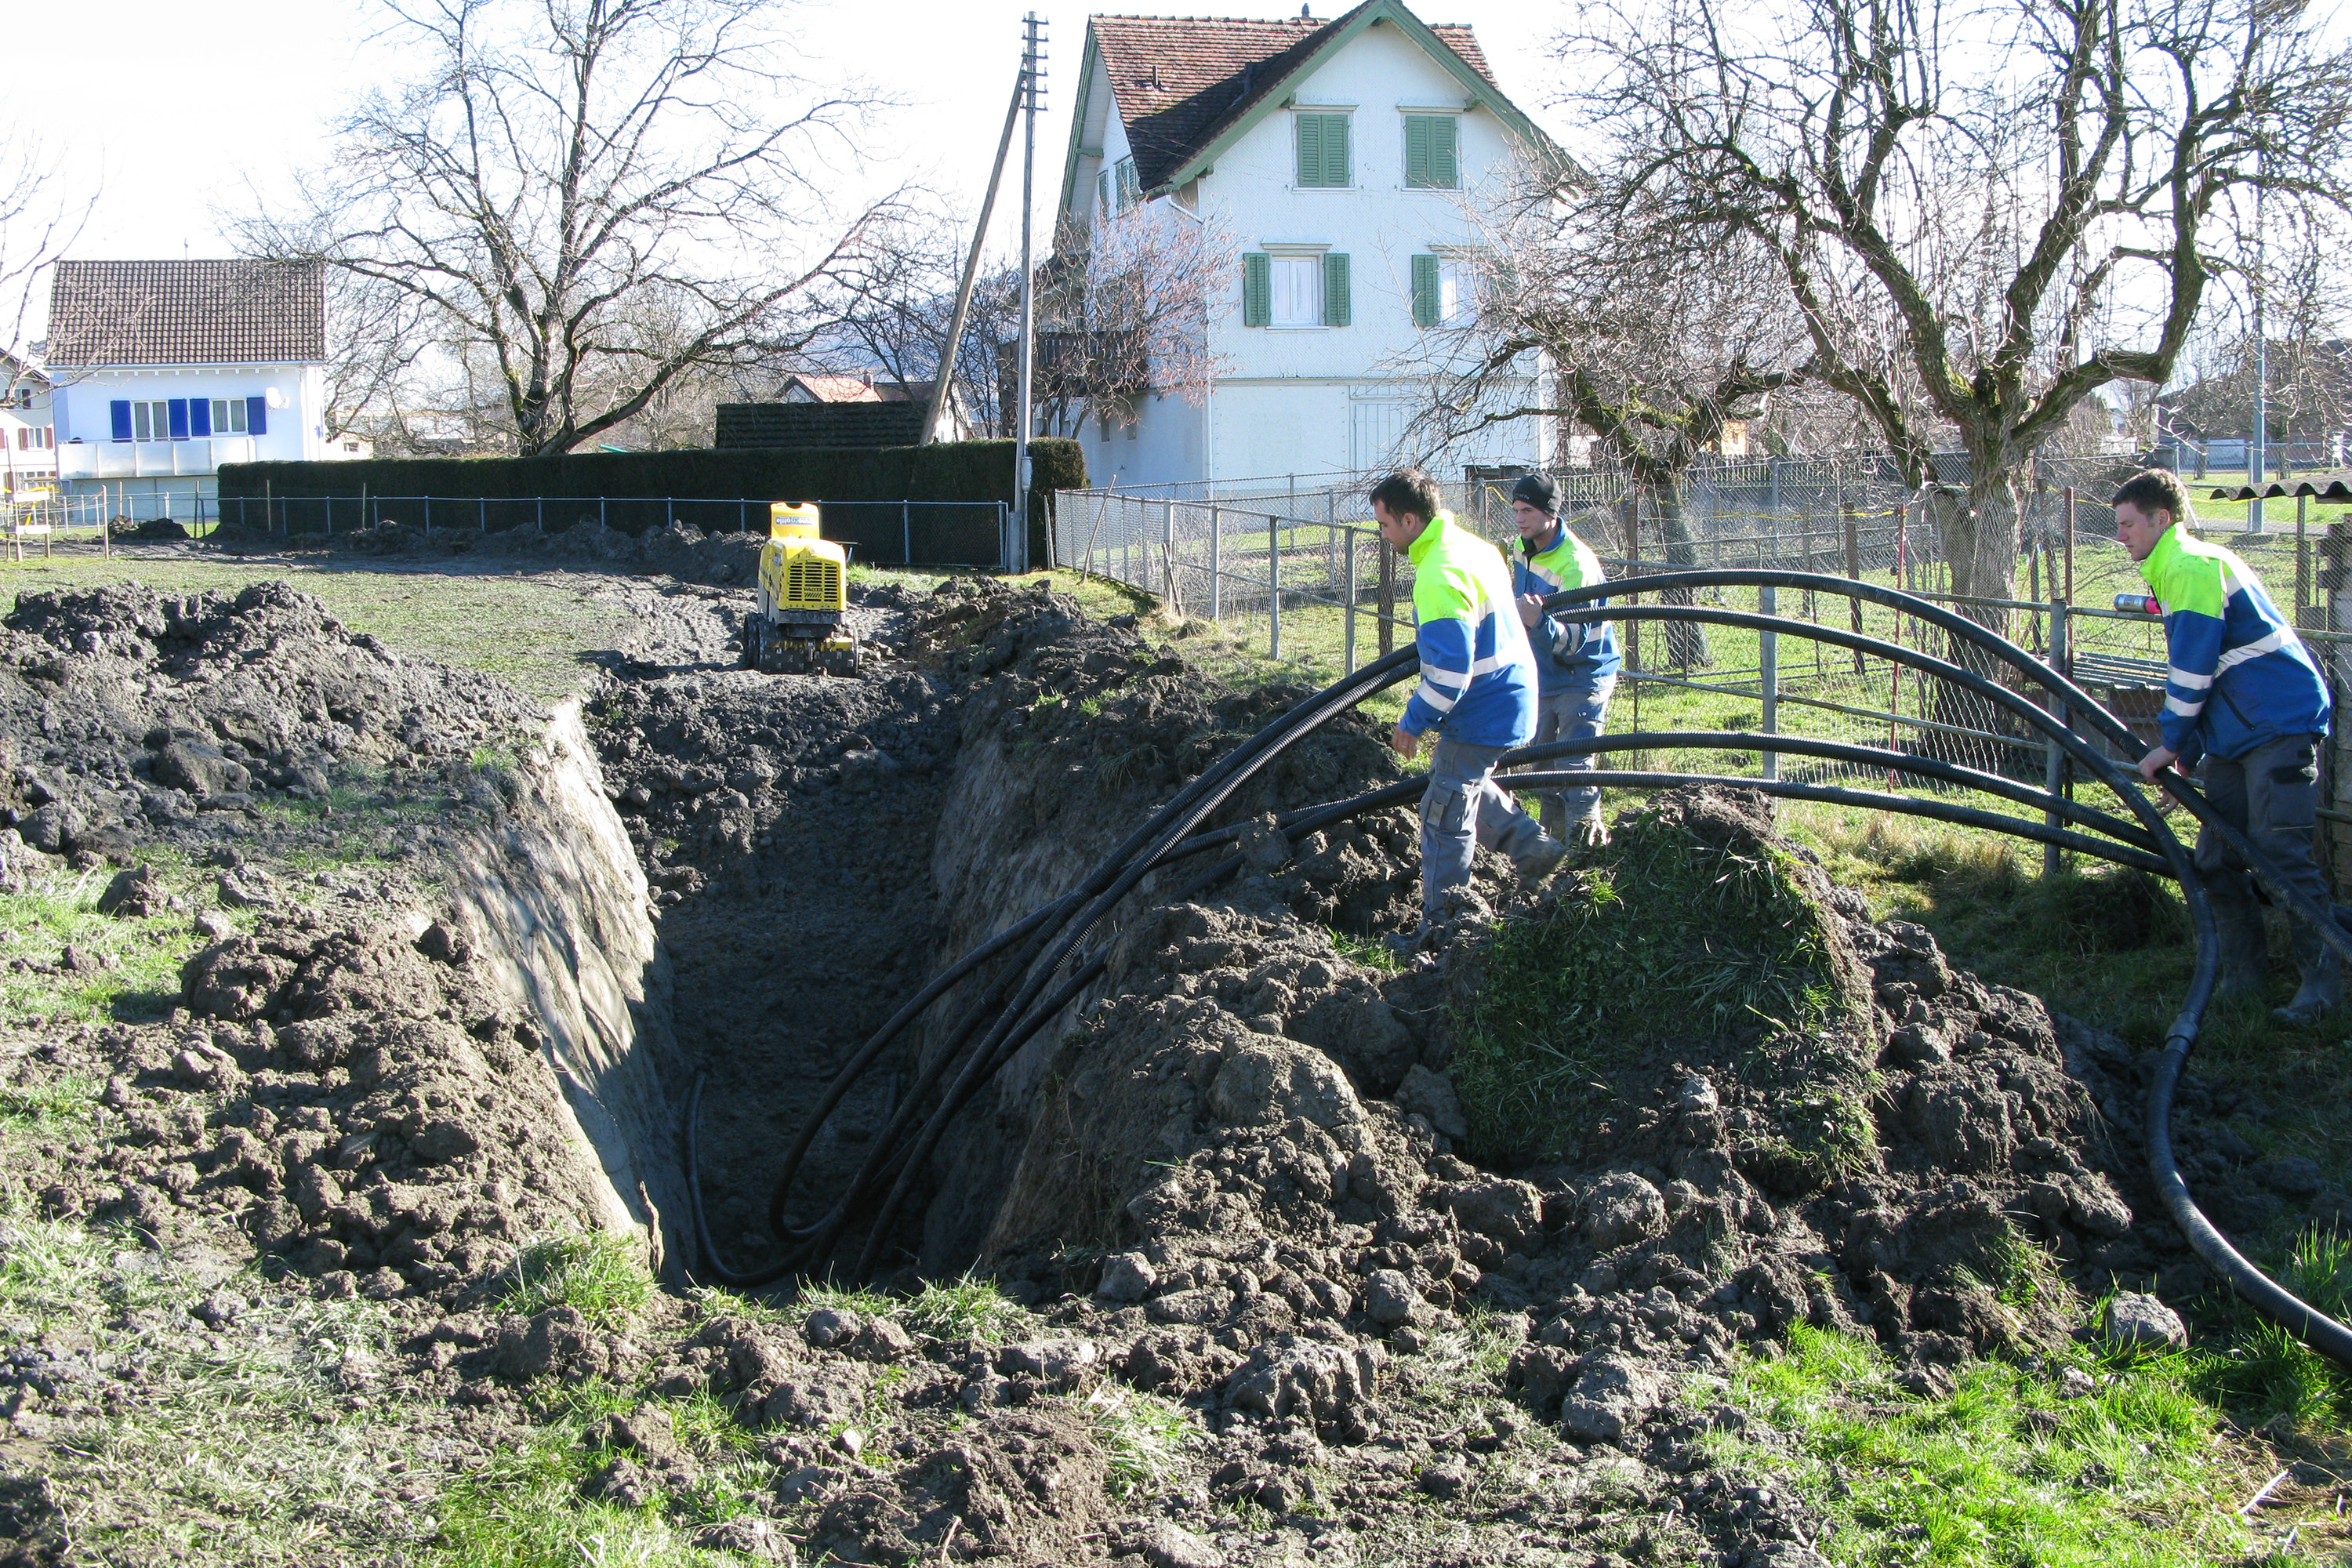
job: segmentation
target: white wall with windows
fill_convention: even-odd
[[[54,416],[47,385],[20,386],[12,396],[0,397],[0,491],[12,491],[32,486],[47,486],[56,474]]]
[[[1444,331],[1475,320],[1479,235],[1473,206],[1497,195],[1517,156],[1504,121],[1395,25],[1381,23],[1361,32],[1310,72],[1281,83],[1277,107],[1222,153],[1192,194],[1203,220],[1218,225],[1236,245],[1230,288],[1211,315],[1209,352],[1220,369],[1202,407],[1173,398],[1146,400],[1135,439],[1089,419],[1081,435],[1094,484],[1138,484],[1368,469],[1416,455],[1446,470],[1468,463],[1551,462],[1554,422],[1534,418],[1494,426],[1440,453],[1412,453],[1404,432],[1431,393]],[[1098,58],[1087,99],[1072,195],[1092,211],[1120,199],[1117,168],[1128,152],[1119,116],[1106,111],[1112,88]],[[1531,358],[1522,389],[1531,402],[1547,371]],[[1197,440],[1175,439],[1175,426],[1196,424]]]
[[[111,367],[81,373],[61,368],[52,397],[58,473],[66,481],[107,481],[213,475],[224,462],[327,459],[362,455],[326,437],[324,369],[317,364],[262,363],[258,364]]]

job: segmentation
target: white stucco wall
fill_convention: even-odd
[[[1279,107],[1219,155],[1196,187],[1201,216],[1230,239],[1237,255],[1210,323],[1211,353],[1223,367],[1202,408],[1171,398],[1146,401],[1137,440],[1129,443],[1115,424],[1107,441],[1090,418],[1081,437],[1096,484],[1136,484],[1349,471],[1415,456],[1446,470],[1472,462],[1551,462],[1552,421],[1530,419],[1494,427],[1439,452],[1412,452],[1389,443],[1427,400],[1440,340],[1412,320],[1412,257],[1475,249],[1480,238],[1475,206],[1507,178],[1517,154],[1507,127],[1417,43],[1388,24],[1371,26],[1310,72],[1283,84]],[[1351,258],[1351,323],[1344,327],[1265,328],[1244,326],[1240,252],[1345,253]],[[1404,112],[1456,110],[1459,190],[1412,189],[1405,184]],[[1350,186],[1303,189],[1296,183],[1296,112],[1347,112],[1350,118]],[[1082,145],[1101,147],[1103,161],[1080,157],[1071,195],[1076,211],[1092,214],[1094,172],[1125,153],[1126,142],[1099,60],[1088,87]],[[1531,362],[1524,392],[1533,400],[1543,367]]]
[[[52,396],[57,435],[65,471],[70,475],[94,462],[100,474],[128,473],[134,455],[141,473],[210,473],[220,461],[320,459],[348,456],[324,439],[324,367],[316,364],[268,363],[262,364],[113,367],[85,372],[62,371]],[[268,395],[274,390],[286,405],[268,409],[266,432],[259,436],[138,443],[113,441],[110,405],[116,400],[223,399]],[[98,450],[89,459],[68,449],[75,440]]]

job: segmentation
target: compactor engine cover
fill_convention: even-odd
[[[771,509],[770,536],[760,555],[756,605],[746,617],[742,633],[744,667],[787,673],[829,668],[844,673],[854,671],[856,648],[846,625],[846,547],[821,538],[819,507],[810,503],[775,502]]]

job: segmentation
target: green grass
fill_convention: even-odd
[[[2171,1568],[2245,1562],[2263,1546],[2233,1511],[2262,1480],[2265,1458],[2217,1441],[2217,1415],[2190,1387],[2193,1369],[2183,1356],[2146,1363],[2084,1363],[2100,1381],[2085,1397],[2061,1398],[2053,1364],[2043,1375],[1996,1362],[1971,1365],[1949,1399],[1914,1399],[1896,1385],[1888,1362],[1874,1343],[1799,1324],[1780,1353],[1744,1360],[1732,1378],[1728,1402],[1780,1432],[1770,1463],[1838,1527],[1821,1547],[1838,1564],[1932,1564],[1963,1568]],[[1746,1462],[1752,1455],[1745,1440],[1721,1433],[1709,1440],[1721,1458]]]
[[[1616,1068],[1668,1038],[1702,1039],[1738,1031],[1769,1040],[1743,1057],[1743,1070],[1764,1073],[1781,1085],[1779,1135],[1791,1159],[1843,1169],[1869,1155],[1868,1121],[1854,1064],[1778,1059],[1780,1041],[1817,1031],[1833,1005],[1826,912],[1811,902],[1769,850],[1755,858],[1704,840],[1675,820],[1647,814],[1622,823],[1610,847],[1559,886],[1556,899],[1500,924],[1483,963],[1482,984],[1463,1013],[1453,1074],[1471,1130],[1471,1147],[1480,1158],[1554,1157],[1578,1142],[1582,1129],[1614,1093],[1604,1081]]]
[[[1036,1327],[1035,1316],[1002,1294],[992,1281],[967,1276],[954,1280],[927,1282],[899,1310],[908,1328],[940,1340],[971,1339],[996,1342],[1013,1339]]]
[[[680,1437],[706,1461],[705,1472],[688,1490],[634,1509],[580,1495],[583,1481],[615,1456],[583,1440],[590,1425],[636,1403],[624,1390],[592,1384],[539,1413],[542,1421],[518,1442],[500,1447],[487,1466],[450,1480],[437,1500],[442,1526],[421,1561],[472,1568],[580,1568],[583,1565],[674,1568],[742,1562],[733,1554],[698,1550],[690,1542],[698,1528],[751,1510],[751,1495],[763,1473],[753,1446],[721,1435],[691,1405],[672,1411]]]
[[[1097,1386],[1086,1401],[1095,1436],[1105,1454],[1108,1489],[1113,1498],[1124,1500],[1139,1493],[1148,1495],[1166,1486],[1182,1471],[1194,1453],[1206,1445],[1206,1437],[1190,1411],[1171,1402],[1108,1379]]]
[[[114,869],[110,867],[81,873],[58,873],[18,894],[0,895],[0,1019],[21,1023],[37,1020],[91,1023],[158,1017],[179,999],[179,966],[201,943],[186,914],[167,912],[131,921],[100,913],[96,906]],[[21,958],[30,964],[58,966],[68,943],[110,964],[95,972],[16,972],[9,961]],[[162,857],[150,857],[169,885],[183,891],[196,885],[194,878]]]
[[[498,1303],[502,1310],[530,1316],[561,1304],[572,1306],[593,1321],[606,1327],[621,1327],[651,1299],[655,1288],[642,1258],[642,1242],[634,1237],[599,1232],[552,1238],[525,1247],[513,1265],[513,1282],[502,1292]]]

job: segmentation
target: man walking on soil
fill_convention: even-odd
[[[1537,679],[1526,631],[1515,611],[1510,575],[1498,551],[1441,510],[1435,482],[1423,471],[1410,469],[1391,474],[1370,491],[1370,500],[1383,540],[1409,558],[1414,570],[1413,598],[1422,679],[1391,739],[1400,756],[1415,757],[1423,734],[1439,731],[1421,805],[1422,927],[1401,945],[1416,945],[1434,921],[1444,891],[1468,882],[1475,847],[1481,843],[1509,857],[1526,881],[1538,881],[1557,866],[1564,852],[1491,776],[1501,754],[1532,737]]]
[[[1519,619],[1528,634],[1538,680],[1535,743],[1595,739],[1604,731],[1606,710],[1622,662],[1611,623],[1557,619],[1544,612],[1543,600],[1553,593],[1606,581],[1598,557],[1558,516],[1557,488],[1549,477],[1532,473],[1518,479],[1512,491],[1512,509],[1522,543],[1522,556],[1513,563],[1514,590]],[[1542,795],[1539,822],[1547,835],[1566,842],[1571,830],[1583,844],[1607,842],[1597,786]],[[1546,770],[1587,771],[1596,765],[1593,753],[1545,761]]]
[[[2162,609],[2169,665],[2159,744],[2142,759],[2138,771],[2152,784],[2173,763],[2194,767],[2202,753],[2201,783],[2211,804],[2277,866],[2286,880],[2327,908],[2330,892],[2313,858],[2317,801],[2317,747],[2329,728],[2330,704],[2324,680],[2309,653],[2265,594],[2256,575],[2232,552],[2189,532],[2187,495],[2174,473],[2151,468],[2130,479],[2113,497],[2118,534]],[[2223,994],[2261,995],[2267,943],[2252,877],[2209,830],[2196,841],[2195,862],[2211,898],[2220,930]],[[2301,984],[2291,1003],[2272,1015],[2283,1023],[2308,1027],[2342,1001],[2340,967],[2318,933],[2298,920],[2292,931]]]

